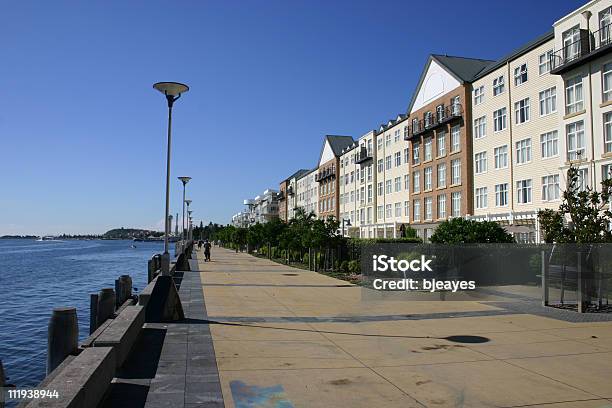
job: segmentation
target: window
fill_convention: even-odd
[[[494,79],[493,82],[493,95],[496,96],[503,93],[505,89],[504,79],[503,75],[499,77]]]
[[[436,106],[436,117],[438,122],[442,122],[444,119],[444,106],[443,104]]]
[[[546,158],[553,157],[558,155],[558,131],[552,131],[543,134],[540,136],[541,150],[541,154],[542,158]]]
[[[446,148],[445,144],[446,138],[446,133],[445,131],[442,131],[438,132],[436,137],[437,157],[445,156],[446,152]]]
[[[612,100],[612,63],[608,63],[603,66],[602,73],[602,88],[603,92],[602,99],[603,102],[608,102]]]
[[[608,7],[599,13],[600,40],[602,44],[606,44],[610,41],[611,37],[612,11],[612,7]]]
[[[404,201],[404,215],[405,217],[409,217],[409,211],[410,207],[409,205],[409,201]]]
[[[389,179],[385,181],[385,193],[387,194],[391,194],[392,192],[392,181],[393,180]]]
[[[479,174],[483,173],[487,171],[487,161],[486,152],[479,152],[474,155],[474,160],[475,174]]]
[[[474,120],[474,138],[477,139],[484,137],[486,134],[486,117],[484,116],[478,118]]]
[[[367,223],[371,223],[372,221],[372,207],[368,207],[367,210]]]
[[[370,182],[372,181],[372,164],[369,164],[367,168],[367,181]]]
[[[566,85],[566,114],[570,114],[582,111],[584,109],[583,96],[583,92],[582,77],[578,76],[571,79],[567,80]]]
[[[425,211],[425,219],[427,220],[431,220],[433,219],[432,208],[433,202],[432,197],[427,197],[424,199]]]
[[[530,113],[530,102],[528,97],[524,99],[514,103],[515,109],[515,123],[520,124],[529,121]]]
[[[391,143],[391,134],[386,134],[385,137],[385,147],[389,147]]]
[[[539,75],[541,75],[545,74],[549,72],[551,68],[550,65],[550,61],[553,54],[553,50],[548,50],[548,51],[544,53],[539,56]]]
[[[514,80],[515,86],[518,86],[526,82],[527,82],[528,78],[527,69],[527,65],[526,63],[516,67],[514,70]]]
[[[612,178],[612,164],[602,165],[602,180],[607,180],[611,178]]]
[[[579,24],[566,31],[562,35],[563,52],[564,62],[570,61],[580,56],[581,45],[580,40],[580,29]]]
[[[382,148],[383,142],[383,140],[380,136],[377,140],[377,149],[379,152]]]
[[[383,159],[378,159],[377,164],[377,169],[379,173],[384,171],[384,164]]]
[[[385,207],[385,214],[386,218],[391,218],[392,216],[392,205],[390,204],[386,204]]]
[[[531,161],[531,139],[527,138],[516,142],[516,164],[522,164],[527,163]]]
[[[371,204],[373,201],[373,187],[370,183],[367,187],[367,198],[368,204]]]
[[[461,214],[461,192],[453,192],[451,195],[451,216],[455,217],[459,217]]]
[[[455,159],[451,161],[451,184],[453,185],[457,185],[461,183],[461,164],[460,159]]]
[[[413,154],[413,165],[416,164],[418,164],[420,161],[420,154],[419,143],[417,142],[413,142],[413,148],[412,146]]]
[[[396,143],[400,141],[401,137],[401,129],[399,128],[394,131],[394,143]]]
[[[392,167],[392,157],[393,156],[389,155],[385,157],[385,168],[386,170],[390,170]]]
[[[395,166],[397,167],[401,166],[401,152],[395,152],[394,156]]]
[[[401,191],[401,177],[396,177],[394,180],[395,193]]]
[[[498,207],[503,206],[507,206],[508,204],[508,185],[507,183],[503,183],[501,184],[497,184],[495,187],[495,205]]]
[[[421,213],[420,204],[420,200],[416,199],[417,200],[413,200],[413,217],[412,217],[414,221],[420,221],[421,219]]]
[[[495,169],[498,169],[507,168],[508,164],[508,147],[507,145],[503,145],[494,149],[494,161]]]
[[[474,88],[474,105],[477,105],[483,102],[484,100],[484,86],[479,86],[481,87]]]
[[[567,159],[571,161],[580,159],[584,157],[585,149],[584,126],[583,121],[579,121],[566,125],[567,153]]]
[[[523,204],[532,203],[532,179],[526,180],[520,180],[516,182],[517,190],[517,197],[518,203]]]
[[[404,189],[407,191],[409,191],[409,178],[410,180],[409,174],[404,174]]]
[[[551,175],[542,177],[542,200],[545,201],[558,200],[560,196],[559,175]]]
[[[403,129],[404,140],[405,139],[406,141],[409,136],[409,126],[407,125],[405,125]]]
[[[394,204],[395,212],[395,217],[401,217],[402,213],[402,211],[401,202],[398,202]]]
[[[433,189],[432,188],[432,167],[428,167],[424,169],[424,189],[425,191]]]
[[[432,112],[426,112],[424,115],[424,125],[426,128],[430,127],[433,123],[433,119]]]
[[[577,184],[578,191],[585,191],[588,186],[588,169],[578,169],[577,173],[578,177],[578,186]]]
[[[451,152],[456,152],[460,150],[460,125],[456,125],[451,128]]]
[[[381,196],[384,194],[384,189],[383,182],[378,182],[377,185],[378,195]]]
[[[439,188],[446,187],[446,163],[442,163],[437,166],[437,187]]]
[[[380,221],[381,220],[384,218],[384,209],[382,205],[378,205],[380,206],[377,206],[377,217]]]
[[[556,86],[542,91],[539,93],[540,111],[540,116],[547,115],[556,112]]]
[[[410,150],[409,148],[405,148],[404,151],[404,162],[407,166],[409,163]]]
[[[446,195],[442,194],[443,195],[438,195],[437,200],[437,207],[438,219],[441,219],[446,218]]]
[[[506,108],[504,107],[502,108],[497,110],[493,112],[494,124],[494,131],[497,132],[501,131],[505,129],[506,129]]]
[[[604,114],[603,118],[604,122],[604,150],[606,154],[612,152],[612,111]]]
[[[427,137],[424,142],[424,161],[427,161],[432,159],[432,139],[431,137]]]
[[[475,189],[475,204],[477,209],[487,208],[487,187],[481,187]]]
[[[420,173],[419,171],[415,171],[413,174],[413,192],[417,193],[420,192]]]

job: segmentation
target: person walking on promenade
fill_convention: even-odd
[[[200,240],[198,242],[198,249],[201,249],[202,248],[203,242],[204,241]]]
[[[205,262],[210,262],[210,254],[211,246],[212,246],[208,240],[207,239],[204,243],[204,248]]]

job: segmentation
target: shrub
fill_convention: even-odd
[[[359,261],[355,260],[352,260],[348,262],[348,269],[350,273],[360,274],[361,272],[361,266]]]

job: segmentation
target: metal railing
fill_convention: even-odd
[[[577,40],[564,45],[561,49],[554,52],[549,58],[551,72],[560,69],[569,64],[581,58],[595,53],[604,47],[612,44],[612,24],[608,24],[596,31],[591,33],[589,30],[581,29]]]

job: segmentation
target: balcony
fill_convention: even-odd
[[[550,58],[550,73],[559,75],[577,67],[603,55],[608,53],[612,47],[612,23],[592,33],[588,30],[581,28],[578,39],[563,46],[563,48],[553,53]]]
[[[285,196],[284,191],[280,191],[277,195],[277,200],[281,201],[285,199]]]
[[[293,186],[289,186],[286,191],[287,195],[292,196],[295,194],[294,191]]]
[[[435,115],[433,114],[427,116],[423,119],[414,122],[407,135],[404,136],[404,140],[409,140],[420,135],[433,130],[463,116],[463,111],[461,103],[455,103],[449,106],[446,106],[442,109],[437,111]]]
[[[363,147],[361,147],[359,152],[356,156],[355,164],[359,164],[364,163],[372,159],[371,151],[370,153],[364,145]]]
[[[336,177],[335,176],[335,169],[333,168],[328,168],[321,171],[315,175],[315,181],[317,182],[321,182],[327,179]]]

